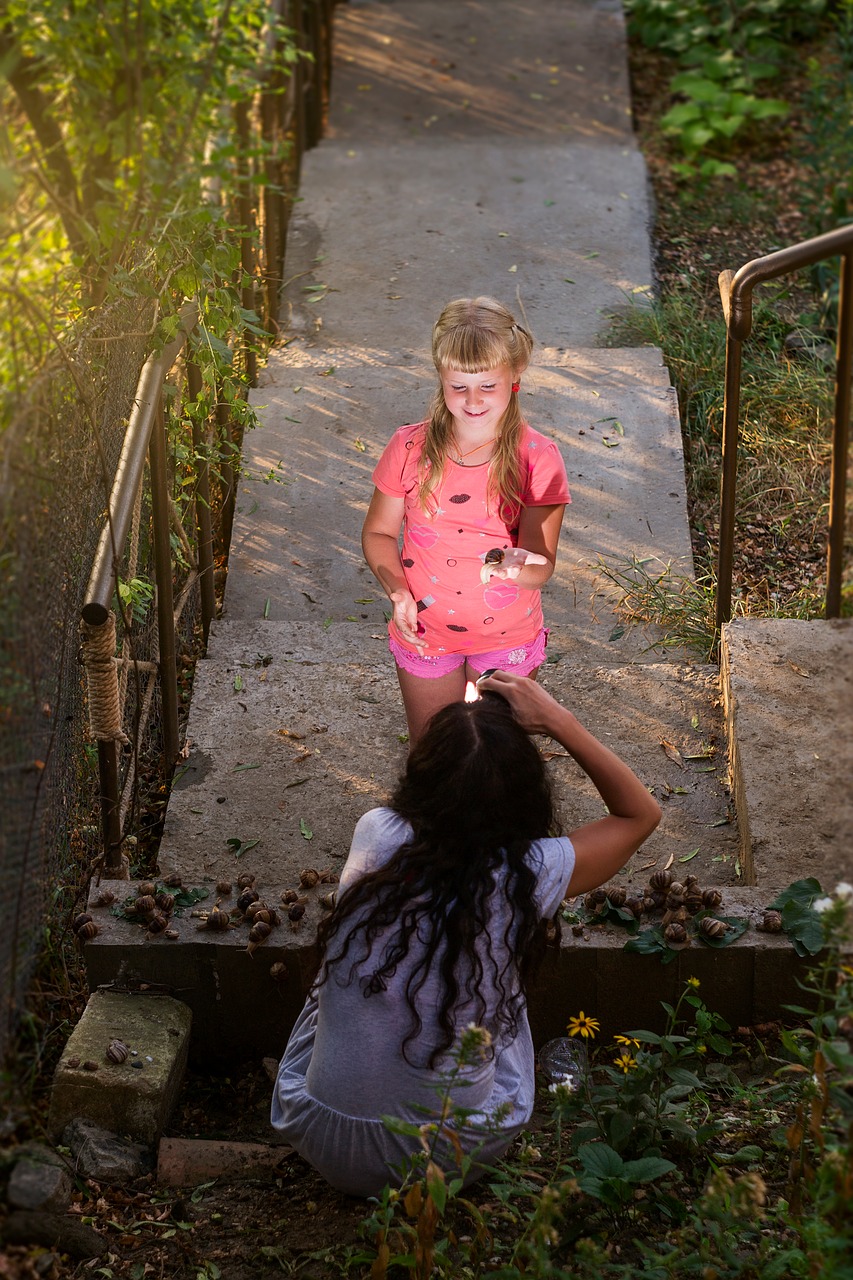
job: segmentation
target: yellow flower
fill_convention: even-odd
[[[592,1017],[588,1016],[581,1010],[578,1016],[570,1017],[567,1028],[571,1036],[581,1035],[584,1038],[593,1038],[598,1030],[600,1030],[600,1023]]]
[[[635,1038],[619,1034],[616,1034],[614,1038],[615,1043],[628,1047],[640,1048],[640,1041]]]
[[[695,989],[700,987],[700,980],[694,976],[690,976],[687,980],[687,984]]]
[[[637,1067],[636,1059],[625,1050],[615,1060],[615,1066],[619,1068],[626,1074]]]

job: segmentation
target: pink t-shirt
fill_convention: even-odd
[[[518,545],[518,527],[511,528],[487,503],[489,465],[464,466],[448,460],[440,487],[431,496],[434,513],[424,511],[418,500],[418,462],[426,432],[426,423],[399,427],[387,445],[373,473],[374,484],[383,493],[406,500],[401,557],[410,590],[418,604],[422,634],[428,645],[425,654],[459,653],[472,654],[531,643],[543,626],[540,592],[523,589],[511,580],[494,579],[484,586],[479,577],[488,550]],[[570,497],[564,463],[556,444],[525,424],[519,449],[527,468],[523,496],[524,506],[543,506],[569,503]],[[407,645],[392,622],[394,640],[415,652],[415,647]]]

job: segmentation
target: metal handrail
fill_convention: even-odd
[[[725,385],[722,436],[722,465],[716,618],[717,628],[731,618],[735,508],[742,354],[742,343],[749,337],[752,326],[752,293],[755,286],[820,261],[841,255],[841,271],[830,492],[825,617],[840,616],[845,522],[846,477],[851,406],[851,372],[853,368],[853,226],[846,226],[746,263],[735,273],[726,269],[717,277],[727,327]]]

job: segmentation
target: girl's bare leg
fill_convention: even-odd
[[[445,706],[463,699],[466,681],[466,669],[464,665],[444,676],[432,680],[413,675],[397,666],[397,673],[407,718],[410,749],[415,745],[431,717]]]

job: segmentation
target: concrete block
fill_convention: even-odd
[[[149,1144],[156,1143],[174,1107],[186,1065],[192,1017],[189,1007],[170,997],[151,993],[126,993],[94,991],[67,1044],[55,1074],[48,1119],[49,1133],[57,1138],[71,1119],[82,1117],[115,1134]],[[113,1063],[106,1058],[107,1047],[114,1038],[122,1041],[131,1051],[123,1063]]]

